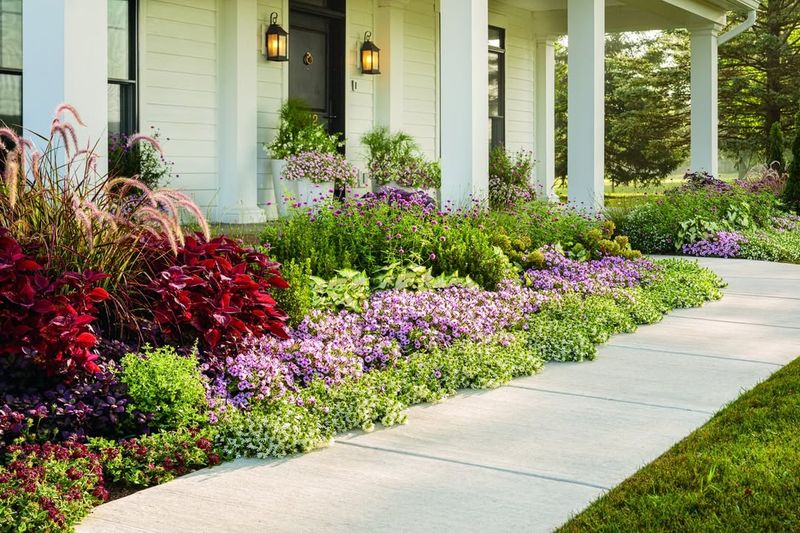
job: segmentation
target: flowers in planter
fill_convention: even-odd
[[[355,186],[358,178],[357,170],[338,153],[328,153],[317,151],[306,151],[288,156],[285,168],[282,177],[287,180],[292,181],[307,179],[311,182],[317,184],[332,183],[337,187]]]
[[[378,185],[394,184],[403,187],[424,189],[439,188],[441,184],[441,170],[438,162],[427,161],[419,153],[419,148],[411,136],[404,132],[399,132],[392,134],[384,126],[373,130],[362,137],[362,143],[368,148],[368,170],[371,178]]]
[[[490,153],[489,166],[489,204],[492,209],[502,210],[511,208],[519,202],[529,200],[535,197],[535,193],[530,183],[533,170],[533,162],[532,153],[522,150],[514,154],[509,153],[504,147],[500,146],[492,149]]]

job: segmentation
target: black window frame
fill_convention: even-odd
[[[20,117],[20,124],[7,124],[0,122],[0,126],[5,126],[15,130],[18,134],[22,134],[24,118],[23,113],[24,108],[23,105],[23,71],[22,67],[17,68],[11,67],[5,67],[0,64],[0,75],[4,75],[15,76],[19,78],[19,82],[20,90],[19,95]],[[20,37],[22,40],[22,36],[20,33]]]
[[[115,85],[119,87],[120,99],[120,124],[119,133],[129,135],[136,133],[139,128],[138,76],[139,58],[138,35],[138,21],[139,11],[138,0],[128,0],[128,79],[114,78],[108,78],[108,85]]]
[[[497,26],[489,25],[489,31],[497,31],[500,37],[500,46],[494,46],[488,45],[488,53],[497,55],[498,66],[498,114],[494,116],[490,114],[488,118],[490,126],[489,137],[490,143],[490,147],[505,146],[505,124],[506,100],[505,96],[506,88],[506,29]]]

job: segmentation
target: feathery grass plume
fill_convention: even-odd
[[[135,213],[137,219],[144,223],[154,223],[160,226],[163,230],[163,237],[166,237],[174,254],[178,255],[178,246],[174,229],[174,225],[170,218],[160,211],[151,207],[146,206],[138,209]]]
[[[128,138],[127,147],[132,148],[137,144],[141,142],[146,142],[150,144],[159,154],[163,156],[164,154],[163,150],[159,142],[152,136],[141,133],[136,134],[132,135]]]
[[[76,218],[81,224],[86,235],[88,248],[91,252],[94,246],[94,236],[92,228],[92,222],[82,209],[77,198],[73,197],[72,200],[72,209]]]
[[[78,124],[85,127],[86,125],[82,120],[80,116],[75,107],[70,104],[66,103],[61,103],[56,109],[54,113],[55,117],[59,117],[62,113],[66,112],[70,113]]]
[[[104,224],[108,224],[110,228],[114,230],[118,229],[118,226],[114,216],[106,211],[102,210],[93,202],[87,199],[83,199],[80,204],[82,209],[87,210],[92,215],[94,219]]]
[[[121,186],[118,192],[120,197],[124,197],[130,189],[134,189],[139,190],[142,194],[144,199],[149,203],[151,207],[156,208],[157,204],[153,198],[153,191],[140,181],[134,178],[119,177],[108,180],[104,186],[105,191],[109,193],[114,192],[113,189],[119,186]]]
[[[4,179],[7,189],[7,194],[9,205],[12,209],[15,207],[18,196],[19,176],[20,170],[18,161],[19,157],[19,151],[15,150],[6,154],[6,165]]]
[[[167,195],[173,199],[178,205],[193,215],[201,229],[202,232],[206,240],[211,240],[211,231],[207,220],[203,212],[190,196],[174,189],[168,189],[164,188],[159,190],[160,193]]]

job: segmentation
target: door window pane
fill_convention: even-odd
[[[109,134],[119,134],[122,130],[122,118],[121,95],[121,86],[117,84],[108,84],[108,126]]]
[[[501,115],[500,102],[500,58],[498,53],[490,52],[489,55],[489,85],[488,89],[489,95],[489,117],[496,117]]]
[[[130,71],[130,27],[129,4],[128,0],[108,0],[108,76],[112,79],[122,79],[127,80],[131,78]]]
[[[12,74],[0,74],[0,124],[18,129],[22,122],[21,96],[22,87],[21,83],[22,79],[20,75]]]
[[[505,29],[490,26],[488,44],[488,70],[489,138],[491,146],[497,146],[505,144]]]
[[[6,69],[22,69],[22,0],[0,0],[0,67]]]

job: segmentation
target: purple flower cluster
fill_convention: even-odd
[[[715,177],[707,172],[700,171],[696,172],[687,172],[684,176],[685,184],[678,188],[667,191],[671,194],[688,191],[704,189],[719,193],[731,191],[734,188],[729,184]]]
[[[364,207],[371,208],[383,204],[403,210],[417,208],[422,208],[423,210],[432,211],[436,209],[436,201],[432,198],[423,190],[408,191],[394,187],[381,187],[379,191],[375,193],[367,193],[359,199]]]
[[[607,294],[616,288],[633,287],[653,278],[657,272],[658,266],[646,259],[629,260],[618,256],[606,256],[600,259],[582,262],[567,258],[554,247],[548,246],[543,251],[546,268],[540,270],[532,269],[523,274],[527,285],[538,291],[575,292],[586,295],[598,295]]]
[[[701,240],[691,244],[686,244],[681,248],[682,254],[703,257],[714,257],[733,258],[738,256],[741,248],[741,244],[746,238],[737,232],[720,231],[715,233],[707,239]]]
[[[354,186],[357,181],[357,170],[338,153],[325,153],[317,151],[306,151],[288,157],[282,177],[287,180],[294,181],[302,179],[308,179],[314,183],[320,183],[333,182],[340,186]]]

